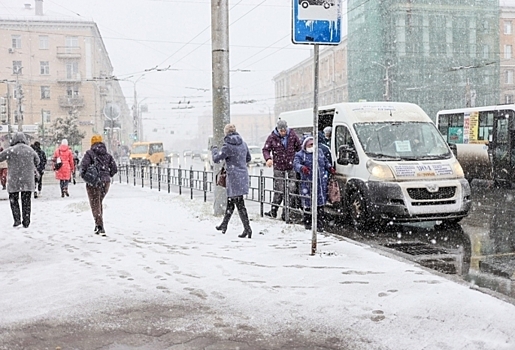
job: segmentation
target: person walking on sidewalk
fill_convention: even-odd
[[[215,228],[225,234],[228,224],[236,206],[245,231],[237,237],[244,238],[246,237],[251,238],[252,232],[243,196],[248,194],[249,185],[247,164],[252,159],[247,145],[236,131],[235,125],[231,124],[227,124],[224,129],[225,136],[223,145],[220,150],[215,146],[212,147],[212,159],[216,164],[224,160],[227,174],[226,184],[227,196],[227,202],[226,211],[222,223]]]
[[[37,173],[35,177],[35,185],[34,198],[38,198],[41,194],[42,186],[42,180],[47,160],[45,152],[41,150],[41,146],[39,141],[35,141],[32,147],[36,153],[37,153],[40,160],[40,162],[36,169]]]
[[[91,164],[95,164],[98,170],[100,179],[100,182],[97,186],[86,183],[86,189],[92,213],[95,223],[94,233],[102,236],[106,236],[103,218],[103,201],[110,188],[111,179],[117,172],[117,168],[116,163],[111,155],[107,151],[101,135],[93,135],[91,139],[91,147],[84,155],[80,164],[80,175],[83,176],[83,175]]]
[[[9,169],[7,183],[7,190],[9,194],[9,200],[14,222],[13,226],[16,227],[23,224],[23,227],[28,228],[30,224],[31,212],[31,197],[35,187],[34,176],[36,168],[40,161],[37,154],[27,143],[26,137],[22,132],[18,132],[13,136],[10,147],[4,150],[0,154],[0,162],[7,161]],[[22,209],[21,214],[19,205],[20,193]]]
[[[320,148],[318,150],[318,157],[313,156],[313,148],[314,140],[312,136],[307,136],[303,142],[302,146],[302,150],[296,153],[294,160],[294,169],[301,175],[300,194],[303,196],[302,199],[304,210],[304,224],[306,229],[311,229],[312,222],[312,216],[310,212],[313,206],[311,202],[311,194],[313,171],[318,171],[317,201],[316,205],[317,211],[317,231],[323,232],[325,224],[324,215],[324,206],[327,201],[327,195],[328,173],[335,174],[335,169],[333,168]]]
[[[7,161],[3,161],[1,162],[0,163],[0,183],[2,187],[2,190],[6,190],[7,177],[8,167]],[[0,147],[0,152],[4,151],[3,147]]]
[[[274,193],[271,210],[265,213],[266,216],[276,218],[278,207],[282,202],[284,198],[285,184],[285,178],[287,173],[290,180],[295,180],[295,173],[293,169],[293,160],[296,152],[301,151],[301,142],[293,129],[288,128],[287,122],[283,120],[279,120],[276,127],[268,137],[262,149],[263,156],[266,162],[267,167],[273,167],[274,185],[273,184]],[[289,181],[289,188],[292,194],[296,192],[296,181]],[[284,209],[281,218],[285,220]]]
[[[55,177],[60,181],[61,197],[69,196],[68,185],[70,181],[72,172],[74,171],[74,164],[72,152],[69,148],[67,139],[63,139],[60,146],[55,151],[52,159],[53,161],[53,169],[59,168],[55,172]],[[61,166],[58,165],[60,162]]]

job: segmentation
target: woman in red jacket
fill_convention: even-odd
[[[69,196],[68,187],[72,174],[74,170],[74,165],[73,154],[69,148],[67,139],[63,139],[60,146],[55,151],[52,159],[53,163],[53,169],[56,169],[56,165],[58,168],[55,172],[56,179],[60,180],[61,197]],[[59,163],[62,165],[59,167]]]

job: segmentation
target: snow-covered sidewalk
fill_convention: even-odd
[[[213,228],[220,220],[212,216],[211,204],[176,195],[115,183],[105,201],[104,217],[107,237],[93,235],[94,226],[83,184],[70,187],[70,198],[60,198],[57,185],[49,185],[44,188],[43,197],[33,201],[32,223],[28,229],[13,228],[8,200],[0,200],[0,343],[12,339],[14,334],[5,330],[48,319],[77,320],[139,302],[194,303],[214,309],[216,314],[199,320],[203,330],[217,328],[220,337],[231,337],[232,332],[246,332],[233,326],[244,323],[258,332],[261,341],[283,331],[294,332],[327,343],[330,348],[369,349],[515,349],[515,306],[425,269],[413,263],[386,256],[370,247],[339,237],[319,235],[318,254],[310,257],[311,233],[300,226],[259,217],[256,212],[250,212],[253,239],[241,239],[236,236],[243,230],[236,211],[225,236]],[[0,199],[8,196],[3,190]]]

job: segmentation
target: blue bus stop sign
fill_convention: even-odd
[[[292,33],[292,40],[294,44],[315,44],[336,45],[341,42],[341,0],[293,0]]]

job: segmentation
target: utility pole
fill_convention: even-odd
[[[22,88],[19,82],[19,74],[22,67],[20,66],[16,66],[15,68],[16,80],[17,108],[15,116],[16,116],[17,120],[18,128],[18,132],[22,132],[23,130],[23,116],[22,105],[23,93]]]
[[[229,78],[229,31],[228,27],[229,17],[228,0],[211,0],[211,17],[212,63],[212,89],[213,111],[213,136],[214,144],[221,148],[224,133],[224,126],[230,122],[230,101]],[[226,191],[224,187],[215,186],[214,197],[214,215],[219,216],[224,213],[226,204]],[[217,174],[221,168],[222,164],[214,164],[214,173]]]

